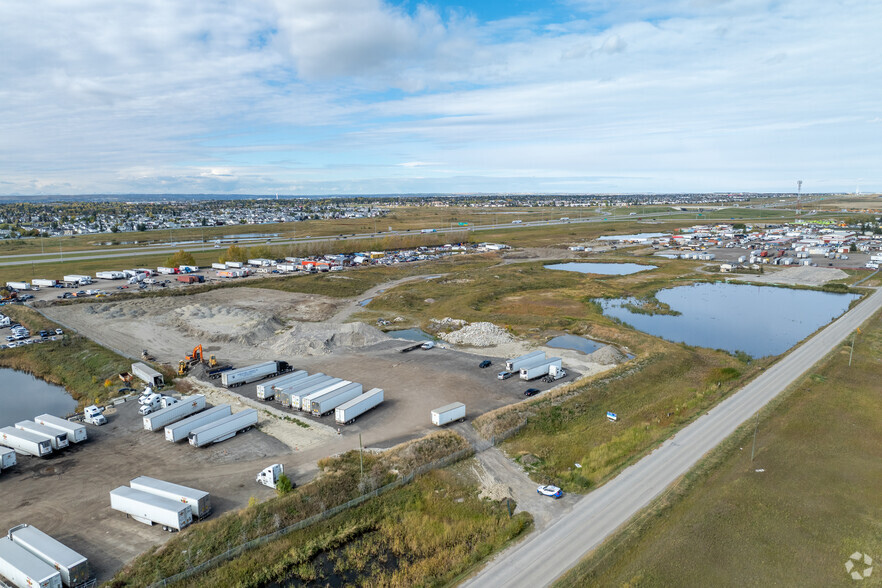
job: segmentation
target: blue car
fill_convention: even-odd
[[[562,492],[560,488],[552,485],[547,485],[543,486],[538,486],[537,492],[542,495],[552,497],[558,499],[562,497]]]

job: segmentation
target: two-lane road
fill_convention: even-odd
[[[502,553],[471,579],[465,582],[463,586],[486,587],[546,586],[571,568],[696,464],[699,460],[838,345],[882,306],[881,288],[782,359],[741,390],[728,398],[682,430],[653,452],[583,499],[555,523]]]

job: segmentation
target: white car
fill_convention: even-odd
[[[542,495],[552,497],[557,499],[562,497],[562,490],[558,487],[551,485],[545,485],[537,487],[537,492]]]
[[[502,380],[508,379],[514,375],[513,372],[506,371],[502,371],[497,374],[497,379]]]

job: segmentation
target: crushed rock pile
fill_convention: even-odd
[[[435,331],[459,329],[467,325],[469,323],[462,319],[454,319],[450,317],[446,317],[442,319],[430,319],[429,325],[429,329]]]
[[[487,347],[505,344],[514,342],[515,338],[510,335],[506,330],[490,322],[477,322],[468,325],[456,331],[441,334],[440,337],[450,343],[457,345],[463,345],[477,347]]]
[[[311,323],[298,323],[282,334],[273,342],[272,347],[275,351],[283,355],[290,355],[311,356],[328,354],[339,348],[348,347],[361,347],[375,344],[387,340],[387,336],[377,329],[362,323],[329,324]]]
[[[183,332],[200,339],[215,342],[236,342],[244,344],[256,344],[264,341],[271,337],[284,326],[273,317],[263,313],[258,313],[248,309],[232,307],[216,307],[200,304],[191,304],[174,310],[167,315],[165,323]]]
[[[607,345],[588,355],[586,359],[590,362],[602,365],[616,365],[627,361],[627,356],[614,346],[610,345]]]

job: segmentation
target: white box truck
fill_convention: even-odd
[[[24,431],[36,434],[49,439],[53,450],[57,451],[68,447],[69,443],[66,432],[60,431],[56,429],[39,424],[33,421],[20,421],[15,424],[15,428]]]
[[[52,453],[51,441],[45,436],[19,430],[13,427],[5,427],[0,430],[0,444],[13,449],[20,453],[37,457],[46,457]]]
[[[62,588],[62,584],[60,572],[47,563],[20,546],[15,544],[9,537],[0,537],[0,576],[4,577],[20,588]]]
[[[31,279],[31,285],[39,287],[54,287],[57,283],[57,281],[53,279]]]
[[[67,433],[68,441],[72,443],[79,443],[87,440],[87,429],[84,425],[72,422],[62,418],[47,414],[41,414],[34,418],[35,422]]]
[[[324,380],[318,380],[312,384],[298,389],[290,390],[286,395],[290,408],[296,410],[302,410],[304,400],[306,396],[330,386],[336,385],[344,381],[340,378],[334,378],[329,376]]]
[[[441,426],[457,420],[464,420],[466,412],[466,408],[465,404],[459,402],[455,402],[433,410],[431,412],[432,423],[437,426]]]
[[[0,447],[0,471],[15,466],[17,462],[16,455],[15,451],[13,449],[1,446]]]
[[[6,287],[17,290],[30,290],[32,285],[26,282],[13,281],[6,283]]]
[[[162,525],[163,530],[174,531],[179,531],[192,523],[192,506],[125,486],[120,486],[110,492],[111,508],[124,513],[138,521],[149,525],[158,524]]]
[[[226,440],[235,436],[237,433],[245,431],[256,425],[258,421],[258,414],[256,409],[247,409],[204,426],[196,429],[191,432],[188,437],[190,444],[196,447],[200,447]]]
[[[276,400],[284,406],[289,407],[293,407],[292,402],[291,393],[300,390],[318,383],[330,380],[332,378],[320,372],[292,383],[277,387],[275,389]]]
[[[541,351],[535,351],[519,357],[506,360],[506,371],[513,372],[517,371],[526,363],[537,358],[545,358],[545,352]]]
[[[329,394],[316,399],[312,400],[310,404],[310,412],[315,416],[323,416],[332,412],[339,406],[361,395],[363,391],[363,386],[359,383],[352,383]]]
[[[216,262],[211,264],[212,269],[224,270],[228,268],[227,267],[225,263],[218,263]]]
[[[127,276],[124,272],[120,271],[101,271],[96,273],[96,278],[101,279],[112,280],[123,279]]]
[[[7,536],[14,544],[18,545],[56,569],[60,574],[62,584],[67,587],[75,587],[82,586],[90,580],[91,574],[88,559],[35,527],[25,524],[13,527],[9,530]]]
[[[198,394],[182,398],[179,402],[142,417],[144,429],[150,431],[163,430],[165,426],[194,414],[204,409],[206,404],[204,395]]]
[[[164,380],[162,374],[143,363],[138,362],[132,364],[131,369],[132,374],[154,388],[160,387],[164,384]]]
[[[363,414],[383,402],[384,398],[384,390],[379,388],[373,388],[367,392],[335,408],[335,421],[339,424],[350,424],[355,421],[357,417]]]
[[[91,284],[93,280],[91,276],[83,275],[63,275],[63,281],[68,284],[81,285],[86,285]]]
[[[275,387],[294,382],[304,378],[308,377],[308,373],[302,369],[275,379],[256,385],[256,391],[257,399],[267,401],[272,400],[275,396]]]
[[[520,378],[523,380],[531,380],[548,375],[552,367],[556,370],[561,367],[561,358],[550,358],[541,364],[523,367],[520,370]]]
[[[210,515],[212,509],[210,496],[208,492],[195,489],[173,483],[144,476],[141,476],[130,481],[131,488],[152,494],[185,504],[190,505],[194,517],[201,520]]]
[[[312,407],[311,402],[336,391],[352,383],[351,381],[341,379],[333,384],[329,383],[327,386],[319,388],[309,394],[305,395],[301,398],[300,410],[307,412],[311,412]]]
[[[169,425],[165,427],[165,439],[171,442],[177,442],[188,438],[189,433],[198,428],[209,424],[231,415],[232,413],[230,405],[219,405],[196,414],[185,419]]]
[[[225,372],[221,375],[222,384],[226,387],[235,387],[276,375],[289,372],[293,369],[287,362],[281,361],[270,361],[242,368],[232,370]]]

